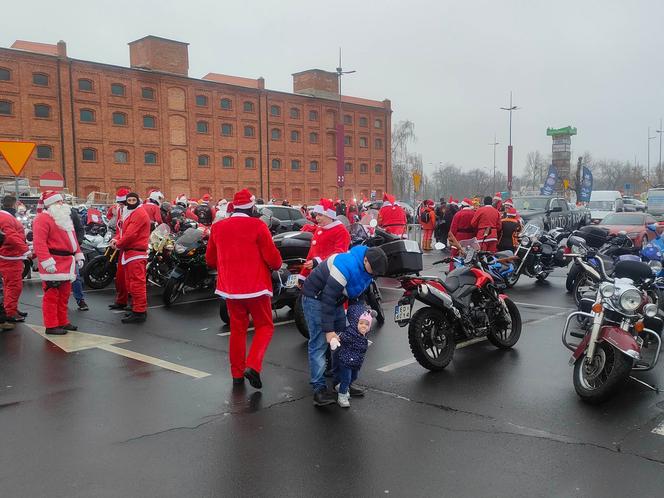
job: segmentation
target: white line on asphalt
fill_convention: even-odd
[[[290,324],[295,322],[295,320],[285,320],[287,321],[275,322],[274,325],[275,327],[287,324]],[[230,335],[230,332],[225,332],[217,334],[218,336],[225,337]],[[254,327],[250,327],[246,330],[251,331],[255,331]]]
[[[377,370],[383,372],[389,372],[416,362],[415,358],[411,358],[397,362],[378,368]],[[461,349],[487,340],[486,337],[478,337],[457,344],[455,349]]]
[[[171,304],[171,306],[174,306],[190,304],[200,302],[204,302],[208,301],[219,300],[219,298],[215,297],[211,297],[213,298],[208,298],[188,301],[184,301],[178,302]],[[148,309],[153,309],[165,307],[167,306],[164,304],[162,304],[160,305],[149,306]]]
[[[572,309],[568,307],[558,306],[545,305],[536,303],[516,302],[515,303],[516,305],[530,307],[534,307],[552,309],[559,309],[569,310]]]
[[[538,324],[542,322],[550,320],[558,317],[561,316],[569,314],[569,313],[574,310],[567,310],[557,313],[529,322],[528,322],[523,325],[531,325]]]
[[[654,428],[651,432],[658,435],[664,436],[664,421],[662,421],[659,425]]]
[[[195,378],[203,378],[211,375],[211,374],[163,360],[153,357],[107,344],[103,344],[96,346],[99,350],[100,349],[127,357],[136,360],[150,364]]]

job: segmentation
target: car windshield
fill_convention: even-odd
[[[548,204],[549,198],[545,197],[523,197],[519,198],[514,198],[514,206],[517,211],[530,210],[545,210]]]
[[[588,206],[591,210],[608,211],[612,211],[614,208],[614,201],[590,201],[588,205]]]
[[[615,213],[607,215],[601,222],[600,225],[632,225],[636,226],[645,224],[645,220],[643,215],[635,214]]]

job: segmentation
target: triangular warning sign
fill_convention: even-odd
[[[36,145],[34,142],[24,142],[0,141],[0,153],[8,164],[16,176],[20,174],[33,151]]]

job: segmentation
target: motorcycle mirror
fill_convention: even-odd
[[[370,219],[369,226],[373,228],[374,228],[378,226],[378,221],[376,219],[372,219],[371,221]]]
[[[436,242],[434,245],[434,248],[438,250],[442,250],[447,246],[444,243],[440,242]]]

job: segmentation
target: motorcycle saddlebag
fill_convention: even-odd
[[[309,232],[286,232],[274,236],[273,240],[282,257],[283,260],[296,259],[306,259],[311,243],[313,233]]]
[[[408,240],[396,240],[398,241],[389,242],[379,246],[385,253],[388,259],[387,276],[396,276],[415,273],[422,271],[423,265],[422,251],[419,245],[416,241]]]
[[[597,248],[601,247],[608,239],[609,230],[606,228],[591,225],[587,225],[579,229],[576,234],[585,240],[590,247]]]

